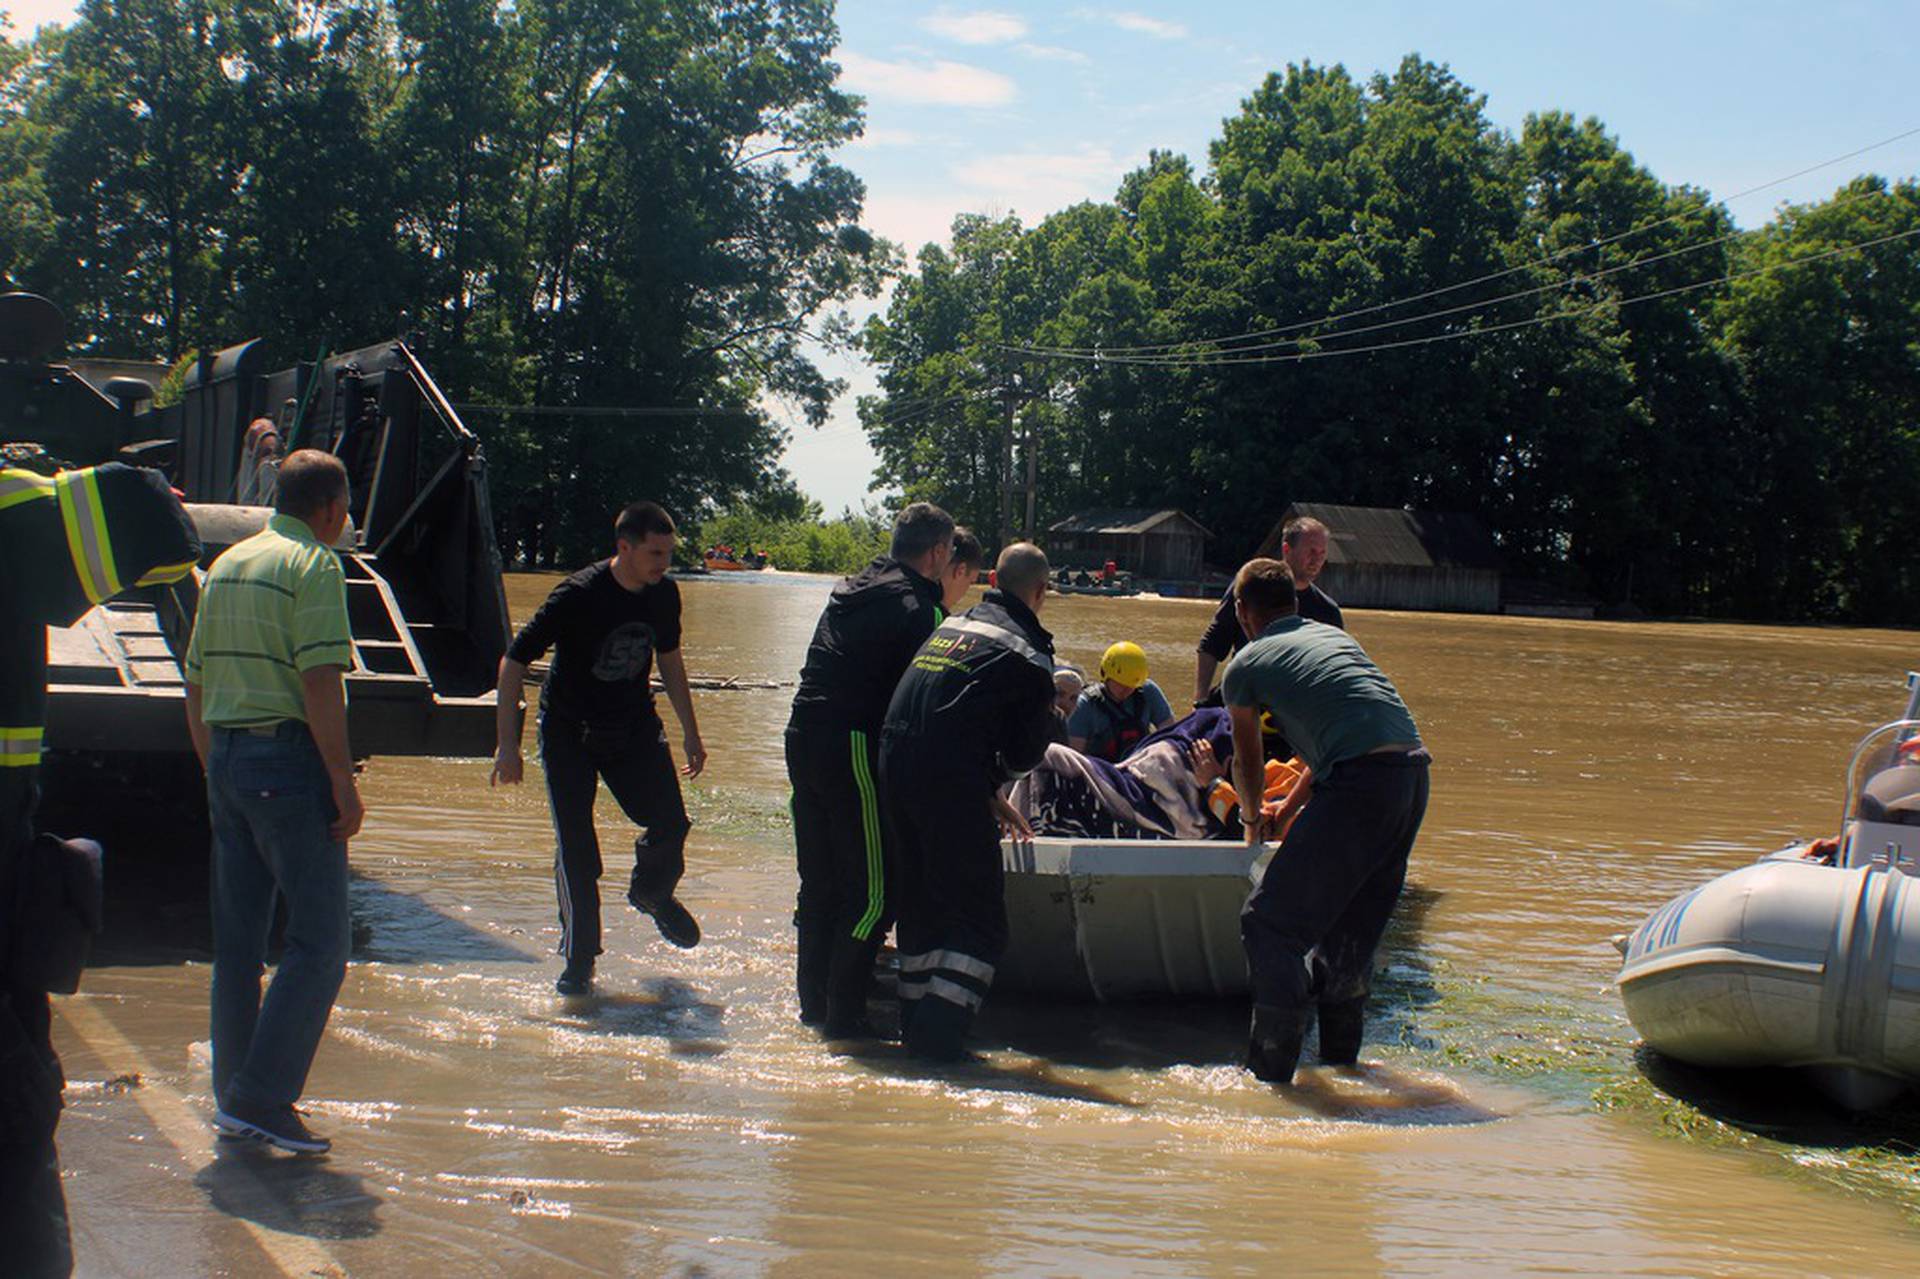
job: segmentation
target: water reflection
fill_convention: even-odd
[[[366,1239],[379,1232],[378,1210],[382,1200],[367,1189],[363,1177],[332,1167],[325,1158],[283,1156],[249,1142],[223,1140],[216,1143],[214,1157],[193,1179],[217,1211],[282,1232],[326,1240]]]
[[[1832,821],[1837,774],[1854,737],[1889,714],[1912,637],[1870,632],[1603,625],[1355,612],[1353,630],[1406,694],[1435,752],[1434,796],[1399,916],[1387,937],[1362,1071],[1309,1070],[1283,1093],[1240,1071],[1245,1008],[1218,1005],[1050,1006],[994,995],[980,1020],[982,1062],[934,1071],[881,1044],[846,1051],[798,1025],[791,991],[793,860],[779,741],[790,688],[695,694],[712,765],[687,794],[694,820],[684,896],[707,932],[699,949],[680,953],[613,901],[595,996],[558,999],[550,825],[537,776],[515,792],[488,791],[484,762],[376,759],[364,779],[370,822],[353,849],[357,952],[309,1088],[316,1122],[337,1148],[304,1184],[250,1190],[223,1170],[170,1195],[164,1139],[130,1103],[97,1085],[133,1067],[61,1030],[77,1084],[68,1195],[95,1273],[138,1273],[139,1240],[159,1231],[186,1273],[258,1269],[236,1221],[315,1232],[351,1272],[508,1274],[1229,1273],[1312,1270],[1912,1271],[1920,1256],[1889,1180],[1888,1201],[1781,1174],[1781,1158],[1664,1140],[1659,1110],[1596,1110],[1595,1087],[1640,1086],[1605,940],[1681,889]],[[122,868],[112,929],[85,989],[147,1061],[146,1080],[204,1116],[206,987],[204,845],[171,864]],[[789,575],[684,583],[690,670],[790,680],[831,582]],[[1141,642],[1163,687],[1184,690],[1206,601],[1051,600],[1045,615],[1067,658],[1089,665],[1117,637]],[[1702,1098],[1703,1111],[1846,1163],[1855,1153],[1817,1114],[1768,1130],[1762,1089],[1746,1104]],[[1854,1130],[1872,1154],[1898,1165],[1911,1129]],[[514,578],[509,601],[523,618],[554,579]],[[623,851],[630,837],[605,801],[603,839]],[[1656,1085],[1691,1098],[1687,1082],[1648,1067]]]

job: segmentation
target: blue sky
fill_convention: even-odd
[[[945,4],[842,0],[843,81],[868,97],[868,136],[844,158],[868,183],[870,225],[911,248],[939,238],[955,211],[1016,212],[1029,223],[1083,198],[1101,199],[1155,147],[1183,152],[1204,170],[1207,143],[1265,73],[1293,62],[1342,63],[1358,77],[1392,68],[1410,51],[1445,64],[1486,97],[1496,124],[1517,131],[1529,113],[1552,108],[1599,117],[1637,158],[1665,182],[1693,184],[1723,198],[1920,125],[1914,70],[1920,50],[1920,4],[1691,0],[1615,0],[1607,5],[1456,0],[1455,4],[1220,0],[1207,4]],[[831,424],[819,432],[798,429],[786,461],[804,489],[834,510],[860,499],[873,462],[852,416],[850,396]],[[1782,200],[1820,199],[1852,174],[1868,169],[1902,176],[1920,171],[1920,136],[1730,204],[1739,225],[1762,223]],[[851,366],[829,359],[831,372],[853,377]]]
[[[1482,94],[1495,123],[1516,131],[1530,112],[1556,108],[1598,117],[1657,176],[1726,197],[1920,125],[1920,2],[1748,0],[1616,0],[1602,4],[1455,0],[1452,4],[1230,0],[1184,5],[1154,2],[937,4],[906,0],[841,0],[843,83],[868,98],[867,137],[841,158],[868,182],[868,225],[912,250],[943,235],[955,212],[1016,213],[1029,223],[1082,199],[1102,199],[1155,147],[1183,152],[1204,170],[1207,143],[1265,72],[1295,62],[1342,63],[1358,77],[1393,68],[1408,51],[1445,64]],[[826,371],[854,384],[829,426],[814,432],[776,404],[796,436],[785,460],[804,489],[834,511],[864,498],[874,461],[852,416],[852,396],[874,384],[857,362],[827,356]],[[1920,172],[1920,136],[1729,204],[1739,225],[1762,223],[1782,200],[1819,199],[1858,171],[1904,176]],[[0,0],[21,30],[71,14],[65,0]]]

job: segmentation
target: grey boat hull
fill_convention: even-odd
[[[1920,881],[1889,864],[1827,867],[1784,852],[1722,876],[1663,905],[1625,940],[1618,984],[1628,1016],[1650,1047],[1678,1060],[1705,1067],[1783,1067],[1808,1069],[1816,1086],[1850,1109],[1870,1109],[1884,1104],[1920,1080]]]
[[[1235,998],[1247,992],[1247,968],[1239,932],[1239,913],[1252,887],[1251,872],[1261,851],[1233,841],[1091,840],[1043,837],[1028,843],[1002,844],[1010,941],[995,974],[995,988],[1059,998],[1110,1002],[1157,998]]]

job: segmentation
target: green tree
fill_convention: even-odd
[[[1819,204],[1790,207],[1742,246],[1738,264],[1749,274],[1734,283],[1722,308],[1722,340],[1741,371],[1744,433],[1750,454],[1742,475],[1752,484],[1754,517],[1733,532],[1757,543],[1741,558],[1740,611],[1762,616],[1912,623],[1920,614],[1920,571],[1910,546],[1920,501],[1920,235],[1851,252],[1852,247],[1920,230],[1920,184],[1862,177]]]

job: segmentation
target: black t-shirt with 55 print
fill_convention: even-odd
[[[554,656],[539,699],[542,712],[593,727],[621,727],[655,714],[650,678],[655,653],[675,652],[681,642],[681,603],[677,584],[669,578],[630,592],[615,579],[609,560],[572,574],[557,586],[508,648],[507,657],[528,665],[552,649]]]

